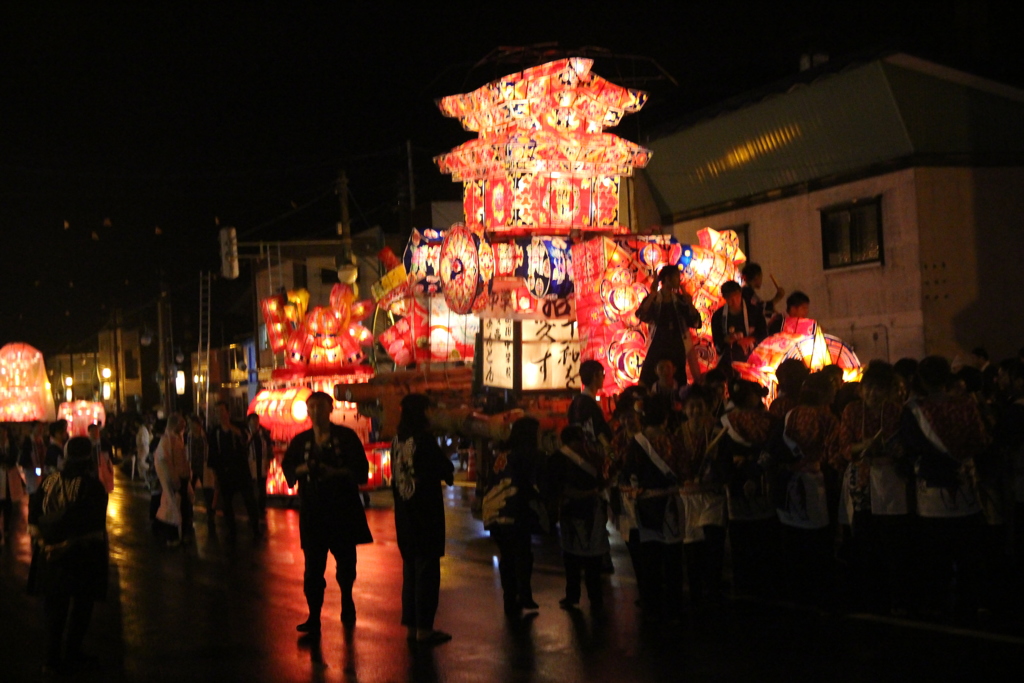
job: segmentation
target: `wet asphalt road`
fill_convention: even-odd
[[[917,622],[823,613],[737,599],[712,618],[689,614],[682,627],[655,633],[639,628],[632,568],[621,541],[613,544],[615,574],[606,578],[606,616],[592,619],[585,598],[578,613],[558,609],[564,586],[556,538],[536,541],[535,598],[542,608],[533,616],[512,623],[503,617],[494,546],[469,510],[472,488],[447,489],[448,555],[442,562],[442,590],[436,627],[453,633],[453,641],[429,650],[409,647],[400,620],[401,561],[395,541],[389,491],[375,493],[368,516],[376,543],[359,547],[355,597],[359,621],[350,636],[341,631],[338,585],[329,578],[320,648],[300,646],[294,626],[306,619],[297,510],[268,509],[266,541],[254,542],[241,522],[237,543],[228,545],[222,519],[216,535],[207,534],[203,511],[197,511],[195,543],[175,550],[157,545],[149,530],[147,492],[120,475],[108,509],[111,555],[110,592],[107,602],[97,604],[84,649],[99,658],[100,670],[65,678],[86,681],[429,681],[778,681],[985,680],[1012,675],[1024,657],[1024,639],[1017,633],[960,630]],[[19,531],[0,550],[0,683],[39,680],[44,638],[40,603],[23,592],[30,551],[22,520]],[[333,560],[329,560],[327,576],[333,577]]]

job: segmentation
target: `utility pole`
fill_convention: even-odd
[[[348,182],[345,170],[340,170],[337,182],[337,192],[340,204],[340,213],[341,219],[338,225],[338,233],[341,238],[341,253],[344,264],[352,263],[352,246],[351,229],[348,202]]]
[[[407,139],[406,143],[407,159],[407,168],[409,188],[409,199],[410,221],[412,221],[412,214],[416,207],[415,182],[414,178],[411,140]]]

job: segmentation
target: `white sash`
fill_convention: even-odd
[[[941,452],[948,455],[949,451],[935,431],[927,418],[916,401],[911,400],[907,405],[913,415],[926,439],[934,445]]]
[[[674,473],[671,469],[657,453],[648,439],[642,433],[638,433],[634,436],[636,441],[642,447],[655,466],[660,470],[663,475],[670,476],[674,476]]]
[[[751,447],[752,443],[746,440],[742,437],[739,434],[731,424],[729,417],[729,413],[727,413],[721,417],[721,423],[726,430],[729,437],[738,444],[745,447]]]
[[[591,465],[585,461],[576,453],[568,447],[563,445],[560,450],[570,461],[586,473],[592,477],[597,478],[598,474],[596,469]]]

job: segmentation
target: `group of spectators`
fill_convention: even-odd
[[[88,436],[70,437],[67,420],[60,419],[48,424],[34,422],[19,428],[0,424],[0,509],[5,537],[10,531],[22,498],[29,496],[27,527],[33,539],[28,591],[43,598],[47,637],[44,673],[76,671],[92,665],[92,659],[79,650],[91,617],[93,602],[105,598],[108,582],[106,516],[108,496],[114,489],[114,466],[123,459],[126,467],[135,466],[141,471],[153,495],[154,530],[167,545],[178,545],[192,534],[192,483],[204,485],[211,531],[216,519],[213,503],[218,495],[223,505],[230,538],[236,534],[231,502],[237,492],[245,502],[255,537],[261,536],[259,506],[265,502],[266,473],[272,453],[269,435],[251,415],[244,431],[231,422],[227,404],[217,403],[219,423],[207,434],[198,416],[171,415],[165,420],[145,419],[123,420],[107,429],[96,423],[88,426]]]
[[[151,495],[150,515],[155,533],[171,548],[194,539],[193,506],[197,490],[202,490],[208,529],[214,533],[219,509],[224,516],[229,541],[238,536],[233,501],[240,496],[247,512],[253,538],[262,538],[261,519],[266,509],[266,485],[270,461],[274,456],[269,432],[261,426],[258,414],[249,414],[243,426],[233,422],[227,402],[218,401],[215,406],[215,424],[207,429],[201,416],[173,413],[165,420],[148,419],[138,426],[136,437],[136,455]]]

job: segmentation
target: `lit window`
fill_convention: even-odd
[[[847,204],[821,209],[823,257],[824,268],[829,269],[866,263],[884,263],[881,210],[881,196],[857,201]]]

